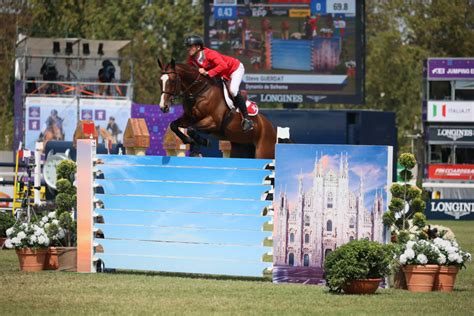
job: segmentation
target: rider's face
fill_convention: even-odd
[[[193,56],[197,53],[199,52],[200,48],[200,46],[198,45],[191,45],[187,47],[188,53],[189,56]]]

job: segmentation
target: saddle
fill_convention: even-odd
[[[236,107],[234,103],[234,99],[230,92],[229,86],[230,82],[222,79],[224,97],[227,105],[231,111],[235,111],[240,112],[240,110]],[[251,101],[247,99],[246,102],[247,109],[249,116],[256,116],[258,113],[258,106],[256,102]]]

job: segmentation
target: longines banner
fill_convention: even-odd
[[[474,128],[464,127],[430,127],[428,131],[428,136],[430,141],[457,141],[470,142],[474,142]]]
[[[429,101],[427,108],[427,121],[434,122],[474,122],[474,101]]]
[[[425,213],[428,219],[451,220],[453,219],[458,220],[474,220],[474,200],[461,200],[441,199],[439,200],[431,200],[427,202]]]
[[[470,164],[457,165],[449,164],[432,164],[428,166],[428,178],[431,179],[457,180],[474,180],[474,165]]]

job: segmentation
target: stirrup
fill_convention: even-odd
[[[252,130],[253,130],[253,121],[248,118],[243,118],[242,122],[241,123],[242,128],[244,132],[248,132]]]

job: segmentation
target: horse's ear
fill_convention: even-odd
[[[172,58],[170,64],[172,69],[173,68],[174,70],[175,66],[175,60],[176,59]]]
[[[162,63],[161,62],[159,58],[157,58],[157,61],[160,68],[163,69]]]

